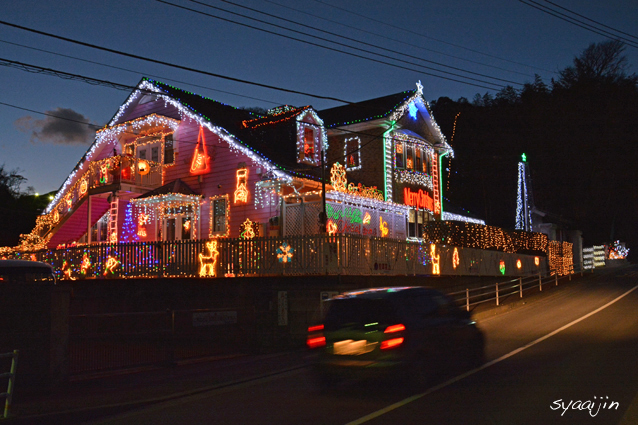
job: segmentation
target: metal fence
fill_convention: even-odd
[[[489,302],[494,302],[498,307],[504,299],[513,295],[523,299],[524,292],[533,289],[538,289],[539,293],[543,291],[543,285],[553,285],[558,286],[559,280],[568,279],[570,282],[572,275],[576,272],[582,275],[586,270],[582,268],[575,270],[572,268],[571,273],[561,276],[557,273],[546,276],[540,274],[532,276],[527,276],[474,288],[466,288],[465,290],[448,293],[459,305],[463,305],[468,312],[473,307]],[[593,270],[588,271],[593,273]]]
[[[17,369],[17,364],[19,352],[17,349],[12,352],[8,353],[0,354],[0,358],[12,358],[11,362],[10,371],[6,373],[0,373],[0,378],[8,378],[7,392],[3,393],[0,393],[0,397],[5,397],[5,404],[3,416],[5,419],[9,416],[15,382],[16,375]]]

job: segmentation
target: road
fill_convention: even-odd
[[[414,393],[399,385],[378,385],[368,382],[347,382],[327,392],[319,391],[308,367],[200,394],[173,400],[102,419],[94,424],[365,424],[535,424],[638,424],[638,266],[593,277],[567,290],[559,291],[541,300],[503,314],[478,321],[487,338],[487,363],[474,370],[453,372],[433,382],[431,387]]]

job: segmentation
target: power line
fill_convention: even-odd
[[[442,40],[398,26],[393,25],[383,21],[375,19],[365,15],[337,6],[325,2],[320,0],[313,0],[313,1],[345,12],[371,21],[421,37],[427,39],[432,40],[451,46],[462,49],[485,56],[500,60],[514,64],[534,69],[540,70],[554,74],[556,72],[534,66],[506,59],[456,44]]]
[[[334,97],[314,94],[275,86],[246,80],[201,70],[181,65],[171,63],[134,54],[124,52],[80,41],[30,28],[0,20],[0,24],[38,34],[91,48],[104,51],[118,55],[145,61],[205,75],[249,85],[295,94],[301,95],[324,100],[329,100],[347,104],[352,104],[352,102]]]
[[[518,0],[522,3],[555,17],[591,32],[613,40],[624,40],[626,45],[631,47],[638,48],[638,44],[634,44],[635,42],[624,37],[619,36],[603,29],[592,27],[591,25],[572,17],[531,0],[526,1],[524,0]]]
[[[497,66],[476,61],[458,56],[453,55],[407,42],[364,29],[358,28],[329,19],[298,9],[269,0],[263,0],[265,2],[309,16],[313,18],[328,22],[353,30],[368,34],[388,40],[397,43],[416,48],[421,50],[435,53],[444,56],[467,62],[507,72],[524,76],[529,76],[529,74],[523,72],[511,70]]]
[[[383,47],[370,43],[322,29],[311,25],[304,24],[303,26],[312,30],[371,47],[384,51],[404,56],[413,59],[478,76],[518,85],[523,85],[515,81],[503,79],[453,66],[430,60],[425,59],[412,55]],[[253,20],[307,36],[311,36],[320,40],[325,41],[349,48],[355,49],[356,47],[315,36],[303,32],[273,24],[244,15],[242,15],[213,6],[197,0],[188,0],[191,2]],[[222,2],[263,15],[297,25],[302,25],[297,22],[269,13],[253,8],[235,3],[228,0],[221,0]],[[417,64],[366,50],[361,51],[387,58],[418,66],[423,66]],[[436,68],[426,67],[428,69],[445,72]],[[468,78],[457,74],[451,74],[466,78]]]
[[[435,74],[414,69],[350,52],[293,37],[251,25],[235,21],[184,6],[179,5],[163,0],[155,0],[157,2],[206,16],[226,22],[257,30],[263,32],[303,43],[328,50],[349,55],[377,63],[388,65],[396,68],[403,69],[443,79],[473,86],[494,90],[505,87],[503,85],[456,74],[451,74],[459,77],[491,85],[497,87],[490,87]],[[365,50],[357,49],[358,50],[384,57],[401,62],[407,62],[401,60]],[[294,32],[299,31],[289,29],[252,18],[248,17],[248,19],[256,20],[267,24]],[[321,39],[335,44],[342,45],[344,44],[328,40]],[[432,67],[420,66],[425,69],[433,69]],[[233,12],[224,11],[236,15],[243,16]],[[345,45],[350,48],[355,49],[357,48]],[[220,9],[212,6],[208,6],[213,8]],[[439,72],[443,71],[434,69]]]
[[[195,87],[222,93],[259,101],[269,103],[276,106],[281,104],[281,102],[277,102],[270,100],[263,99],[232,92],[216,89],[209,87],[173,79],[167,78],[160,76],[146,73],[112,65],[68,55],[60,53],[16,43],[3,40],[0,40],[0,43],[4,43],[32,50],[46,53],[83,62],[97,65],[113,69],[120,70],[138,75],[143,75],[154,78]]]
[[[609,26],[595,20],[589,18],[583,15],[569,9],[552,2],[548,0],[543,0],[546,2],[556,7],[566,11],[577,16],[601,26],[614,31],[628,36],[638,40],[638,37],[636,36]]]

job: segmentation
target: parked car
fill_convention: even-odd
[[[48,264],[42,262],[22,260],[0,260],[0,284],[7,283],[37,283],[56,284],[53,267]]]
[[[322,385],[330,385],[339,379],[349,377],[376,377],[381,375],[396,376],[420,385],[426,383],[432,376],[455,367],[482,364],[484,357],[484,337],[469,313],[459,308],[450,297],[434,289],[423,287],[390,287],[349,292],[332,298],[322,323],[308,328],[307,346],[318,353],[316,360],[316,371]]]

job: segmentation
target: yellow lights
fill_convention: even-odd
[[[99,181],[102,185],[103,184],[107,183],[108,179],[108,173],[109,163],[105,162],[99,165]]]
[[[65,198],[65,200],[68,210],[71,210],[72,208],[72,199],[70,197],[66,197],[68,198]]]
[[[382,237],[384,237],[388,236],[389,232],[388,223],[384,221],[382,217],[380,215],[379,220],[379,227],[381,234]]]
[[[248,195],[247,182],[248,170],[245,168],[239,168],[236,173],[237,182],[236,186],[236,190],[234,193],[234,204],[242,203],[246,203],[248,200]]]
[[[148,222],[150,218],[148,214],[142,213],[141,212],[138,216],[138,228],[137,235],[141,237],[146,237],[147,235],[146,227],[145,227]]]
[[[458,250],[455,246],[452,259],[452,264],[454,269],[456,269],[460,264],[460,260]]]
[[[88,189],[88,182],[86,178],[82,179],[82,180],[80,184],[79,191],[81,196],[85,195],[87,193]]]
[[[240,233],[239,237],[243,239],[252,239],[259,235],[259,223],[251,221],[248,217],[239,227]]]
[[[328,235],[333,236],[337,233],[338,227],[337,229],[337,224],[333,221],[332,220],[328,220],[327,227],[327,231]]]
[[[82,261],[80,265],[80,271],[82,275],[86,275],[89,270],[91,266],[91,262],[87,253],[84,253],[83,256]]]
[[[517,259],[516,265],[518,269],[521,269],[522,267],[522,261],[519,259]]]
[[[337,162],[332,165],[330,173],[331,184],[335,191],[346,193],[357,196],[384,201],[385,199],[383,194],[376,186],[368,187],[361,184],[355,185],[353,182],[348,184],[345,169],[342,165]]]
[[[209,172],[210,170],[209,166],[210,158],[207,154],[206,142],[205,141],[203,127],[200,126],[197,142],[193,156],[190,169],[191,174],[203,174]]]
[[[115,269],[120,265],[120,261],[116,258],[112,256],[109,256],[106,261],[105,266],[104,276],[106,276],[110,274],[113,275],[115,274]]]
[[[362,222],[365,225],[369,225],[371,221],[371,216],[367,211],[364,215]]]
[[[343,166],[337,162],[332,166],[330,173],[331,183],[332,187],[333,185],[334,190],[342,192],[346,192],[346,187],[347,183],[346,172]]]
[[[114,244],[117,243],[118,237],[117,239],[117,234],[114,230],[109,236],[109,242]]]
[[[53,222],[56,223],[60,220],[60,218],[58,210],[54,210],[52,217]]]
[[[199,275],[201,277],[216,277],[216,265],[219,254],[217,250],[217,240],[213,240],[206,243],[206,247],[208,251],[208,255],[206,256],[201,253],[199,255],[199,264],[200,262]]]
[[[440,275],[440,254],[436,256],[436,245],[434,244],[430,244],[430,255],[432,262],[432,274],[436,275]]]
[[[149,162],[143,159],[140,159],[137,164],[138,172],[141,176],[147,175],[150,171],[150,167]]]
[[[534,260],[535,265],[538,266],[540,265],[540,259],[539,257],[535,257]]]

